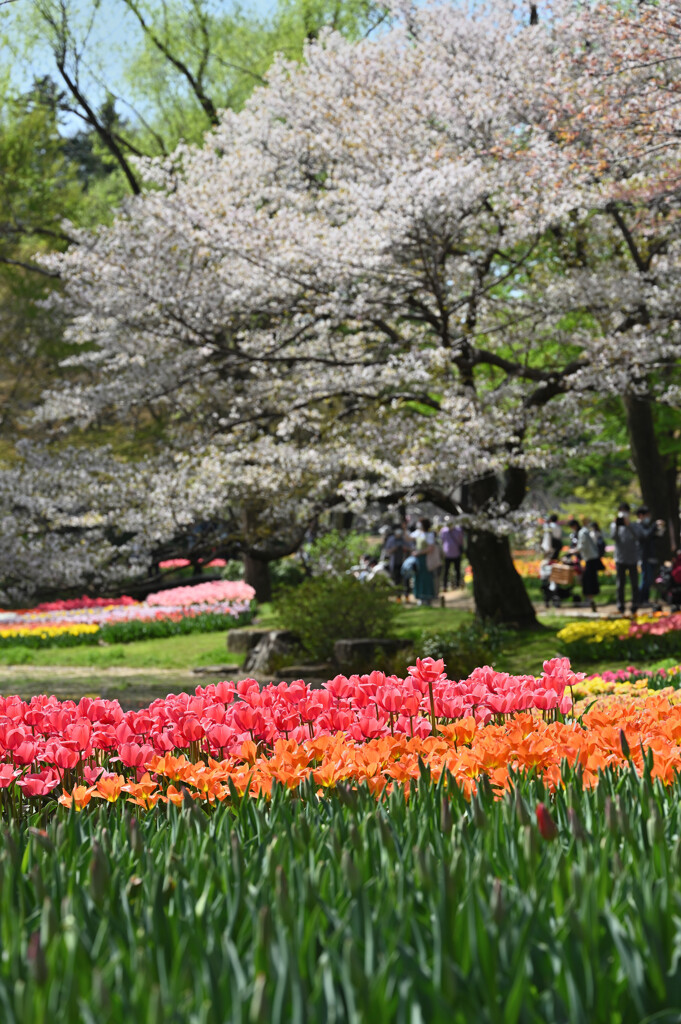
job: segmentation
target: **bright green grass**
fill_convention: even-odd
[[[114,644],[104,647],[93,647],[87,646],[67,648],[31,649],[19,646],[0,651],[0,665],[42,665],[96,667],[158,668],[181,669],[214,664],[237,664],[243,660],[243,656],[226,650],[226,633],[207,633],[153,639],[123,644]]]
[[[245,656],[226,650],[226,633],[208,633],[147,640],[106,646],[41,649],[35,650],[18,646],[0,651],[0,665],[70,666],[74,667],[111,668],[187,669],[214,664],[240,664]],[[537,674],[541,672],[543,661],[561,653],[556,637],[557,631],[574,619],[558,614],[541,615],[542,629],[507,633],[502,651],[492,659],[495,668],[515,674]],[[400,606],[396,616],[396,631],[399,636],[410,637],[423,630],[438,632],[452,631],[473,621],[473,613],[457,609],[434,607]],[[616,660],[609,658],[599,662],[581,665],[577,658],[573,662],[574,669],[592,674],[608,669],[625,668],[631,659]],[[257,628],[276,628],[279,624],[272,604],[264,604],[259,608]],[[649,668],[654,663],[639,661],[637,668]]]

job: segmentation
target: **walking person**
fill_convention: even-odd
[[[428,556],[433,554],[436,549],[436,538],[431,529],[431,521],[426,517],[421,517],[418,522],[418,526],[411,536],[414,546],[416,558],[416,573],[414,583],[414,595],[418,603],[427,606],[431,605],[436,596],[435,581],[435,572],[428,567]]]
[[[461,566],[464,543],[464,532],[462,527],[454,524],[451,515],[446,515],[445,523],[440,532],[440,539],[444,560],[442,589],[446,591],[450,569],[453,565],[456,589],[460,589],[462,585],[462,577]]]
[[[382,554],[388,565],[389,574],[395,585],[399,587],[403,581],[401,570],[403,563],[412,550],[413,545],[411,539],[405,532],[399,523],[394,523],[391,528],[384,543]]]
[[[585,563],[581,581],[584,598],[590,605],[592,611],[596,612],[597,608],[595,598],[601,590],[598,576],[600,557],[597,544],[590,529],[591,524],[588,517],[584,517],[576,538],[576,549],[580,557]]]
[[[558,515],[554,513],[549,516],[548,520],[543,526],[543,532],[541,546],[542,552],[549,558],[554,560],[558,559],[561,550],[563,546],[563,535],[562,528],[558,520]]]
[[[641,568],[638,592],[638,602],[639,606],[650,603],[650,589],[657,575],[660,560],[657,556],[657,538],[664,533],[665,525],[663,520],[654,521],[647,506],[642,505],[636,511],[638,522]]]
[[[625,607],[625,597],[626,579],[629,578],[631,590],[631,610],[633,615],[638,607],[638,563],[640,555],[639,534],[638,525],[630,523],[630,507],[627,502],[620,504],[616,518],[610,528],[610,534],[614,540],[617,583],[617,604],[619,613],[624,615]]]

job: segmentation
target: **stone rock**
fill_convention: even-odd
[[[279,671],[278,665],[285,656],[290,655],[300,641],[298,636],[290,631],[282,630],[271,630],[263,633],[254,646],[250,647],[243,665],[243,673],[260,674]]]
[[[233,628],[228,631],[226,641],[227,650],[234,653],[246,653],[256,646],[264,636],[268,635],[271,631],[266,629],[252,628]]]
[[[365,638],[361,639],[340,639],[334,643],[334,660],[343,672],[355,672],[369,670],[375,667],[375,653],[377,649],[389,656],[396,654],[397,652],[410,646],[411,642],[407,639]]]

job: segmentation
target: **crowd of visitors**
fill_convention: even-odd
[[[455,523],[452,516],[446,515],[442,524],[436,525],[427,517],[421,516],[416,522],[406,521],[392,524],[385,536],[380,559],[394,583],[401,588],[406,600],[412,591],[417,603],[430,606],[448,586],[451,572],[456,589],[463,587],[462,560],[464,553],[464,532],[461,526]]]
[[[566,546],[564,541],[562,525],[554,513],[543,525],[541,548],[544,557],[540,566],[540,576],[546,606],[557,604],[568,593],[576,578],[580,579],[583,596],[593,611],[597,611],[596,598],[600,591],[599,574],[605,568],[602,559],[606,549],[606,542],[597,522],[586,516],[580,522],[575,518],[568,520],[569,538]],[[666,526],[662,520],[653,520],[649,509],[642,505],[636,511],[636,518],[632,519],[630,505],[622,503],[610,527],[610,537],[614,543],[614,554],[617,582],[617,606],[620,613],[625,613],[627,581],[631,592],[630,605],[633,614],[640,606],[650,604],[651,587],[659,572],[660,563],[657,551],[657,539],[663,535]]]
[[[459,589],[463,586],[462,562],[465,548],[465,531],[450,514],[435,524],[426,515],[414,520],[409,517],[382,529],[383,541],[379,559],[363,556],[355,573],[362,579],[369,579],[381,573],[388,575],[408,600],[412,593],[417,603],[428,606],[434,603],[450,586]],[[597,611],[596,599],[601,589],[599,576],[605,568],[606,539],[597,521],[588,516],[561,522],[557,514],[542,520],[540,578],[545,605],[559,605],[567,596],[578,602],[574,589],[578,583],[584,601],[593,611]],[[646,506],[640,506],[632,517],[630,506],[623,502],[609,528],[609,538],[613,542],[617,584],[617,606],[620,613],[624,614],[627,587],[630,591],[630,605],[632,613],[651,602],[651,586],[666,569],[660,565],[656,542],[664,533],[665,525],[662,520],[654,520]],[[674,602],[677,587],[681,600],[681,552],[677,552],[676,562],[666,568],[669,581],[670,601]]]

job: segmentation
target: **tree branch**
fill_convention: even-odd
[[[198,75],[194,75],[188,66],[171,52],[167,43],[158,37],[151,26],[146,21],[135,0],[123,0],[127,7],[136,17],[141,27],[153,44],[174,67],[185,77],[211,124],[216,127],[219,123],[216,109],[211,98],[206,94],[202,84],[203,70],[207,59],[205,53],[202,57]]]
[[[14,259],[0,255],[0,264],[4,264],[21,268],[41,275],[49,278],[58,279],[61,275],[55,271],[50,271],[35,264],[24,261]]]

